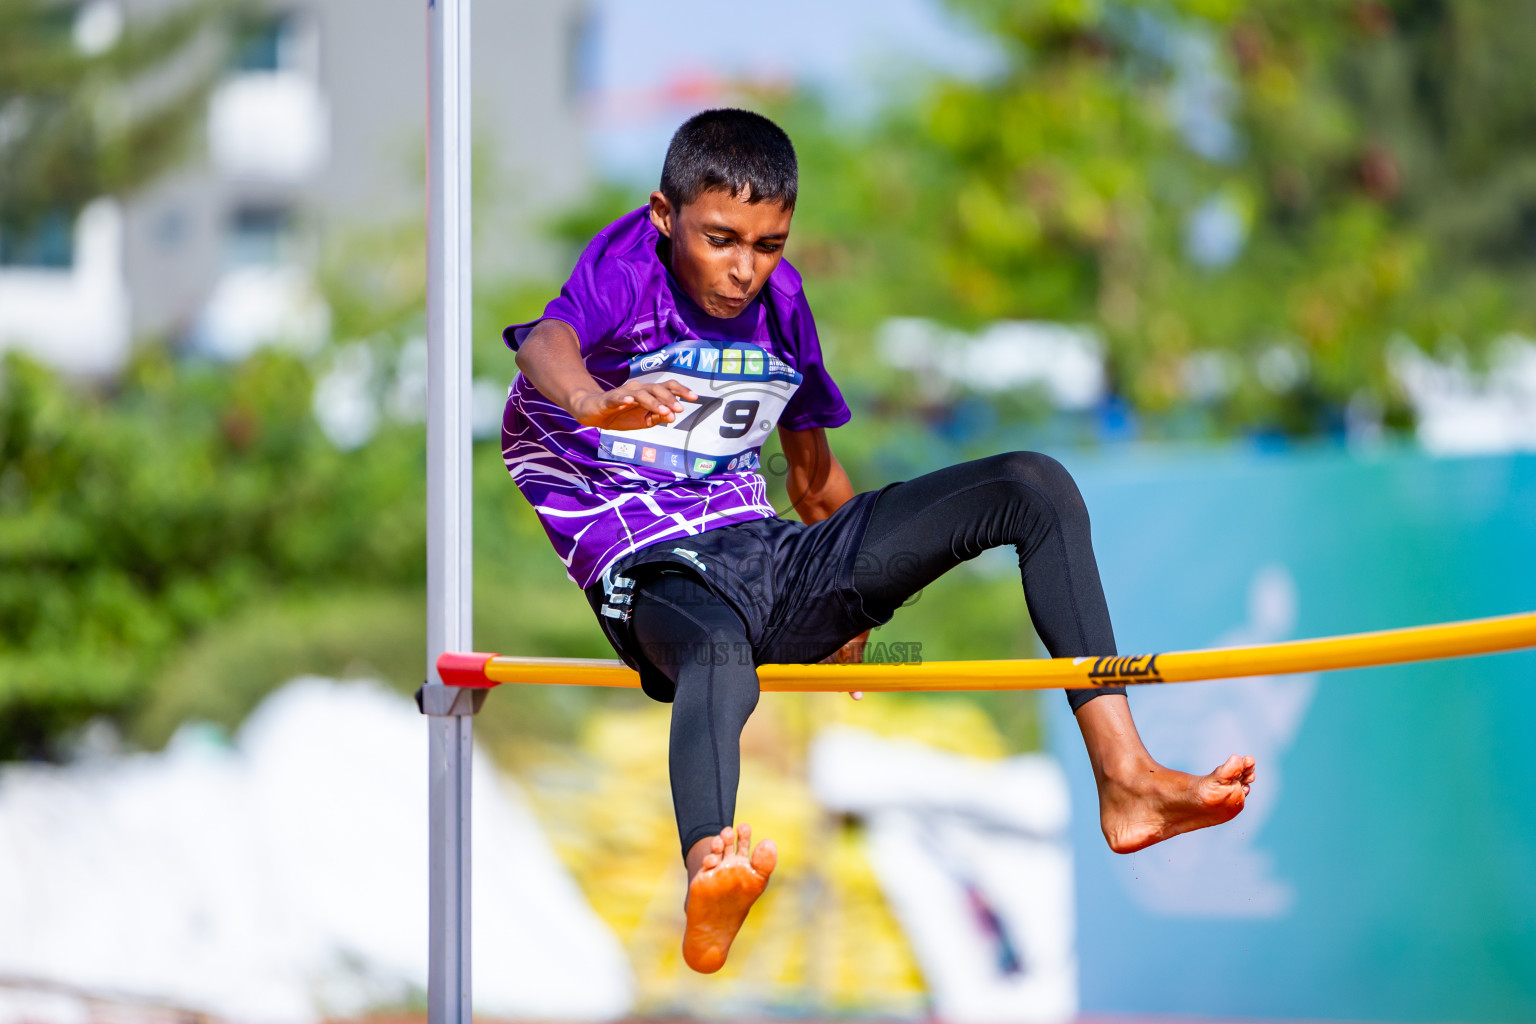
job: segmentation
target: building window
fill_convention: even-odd
[[[568,15],[565,26],[565,59],[564,78],[567,104],[575,106],[596,90],[597,83],[598,51],[600,42],[596,15],[584,5],[579,5]]]
[[[329,105],[319,86],[319,24],[311,14],[302,11],[246,21],[238,36],[230,72],[209,98],[208,147],[215,168],[228,175],[291,182],[301,181],[323,166],[329,147]]]
[[[189,217],[182,208],[168,208],[160,210],[153,220],[152,235],[158,245],[164,250],[173,251],[180,248],[185,241],[189,231]]]
[[[299,64],[299,30],[297,14],[289,12],[266,17],[253,19],[242,28],[237,39],[235,54],[235,70],[242,72],[273,72],[297,69]]]
[[[229,264],[238,266],[261,265],[275,265],[289,261],[293,255],[293,217],[289,209],[274,205],[246,205],[237,208],[230,217],[227,241],[227,255]]]
[[[64,211],[52,211],[44,215],[25,232],[0,231],[0,266],[54,269],[70,269],[74,262],[73,217]]]

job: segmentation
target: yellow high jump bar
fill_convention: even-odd
[[[867,664],[778,664],[757,667],[762,690],[773,692],[895,692],[1075,689],[1205,680],[1343,669],[1460,657],[1536,647],[1536,611],[1498,617],[1262,645],[1129,656],[934,662],[902,661]],[[481,653],[446,653],[438,659],[439,674],[449,686],[485,688],[505,683],[639,687],[639,675],[617,660],[514,657]],[[721,650],[718,658],[736,658],[740,652]]]

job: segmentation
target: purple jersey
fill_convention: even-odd
[[[559,319],[574,328],[587,371],[607,389],[633,379],[654,383],[676,378],[698,395],[672,423],[623,432],[583,426],[518,374],[509,391],[502,431],[504,461],[514,481],[535,509],[571,579],[586,589],[620,556],[658,541],[693,535],[719,526],[774,516],[759,469],[760,446],[778,424],[793,430],[843,425],[851,414],[823,364],[819,341],[798,273],[783,260],[753,302],[737,317],[720,320],[704,312],[673,279],[656,252],[659,234],[643,207],[607,226],[585,249],[565,286],[540,319]],[[506,344],[515,350],[537,320],[505,329]]]

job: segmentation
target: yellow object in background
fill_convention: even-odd
[[[737,818],[752,825],[755,839],[773,838],[780,848],[779,869],[734,945],[730,960],[721,973],[707,977],[691,973],[680,957],[685,879],[671,804],[667,759],[670,710],[664,706],[595,712],[576,747],[554,748],[520,774],[543,825],[599,915],[620,935],[636,970],[638,1016],[738,1014],[743,1008],[780,1008],[806,1013],[909,1018],[927,1013],[927,995],[910,947],[884,899],[864,851],[862,823],[826,813],[815,803],[806,781],[806,750],[815,731],[832,724],[848,724],[976,756],[1002,757],[1006,745],[984,710],[964,698],[850,701],[842,694],[765,695],[745,730]]]

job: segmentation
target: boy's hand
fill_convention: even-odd
[[[571,399],[571,413],[581,425],[613,430],[634,430],[672,422],[685,410],[682,401],[698,401],[697,393],[675,379],[659,383],[643,383],[632,381],[612,390],[580,392]]]
[[[864,648],[867,643],[870,631],[866,630],[831,655],[823,659],[820,663],[825,664],[851,664],[862,663]],[[850,697],[855,700],[861,700],[863,696],[862,691],[850,691]]]
[[[697,393],[675,379],[659,383],[639,383],[630,381],[617,388],[607,389],[589,374],[581,356],[579,339],[571,326],[557,319],[544,319],[534,326],[516,351],[517,367],[543,396],[567,411],[582,425],[615,430],[635,430],[675,421],[685,410],[679,399],[697,401]]]

